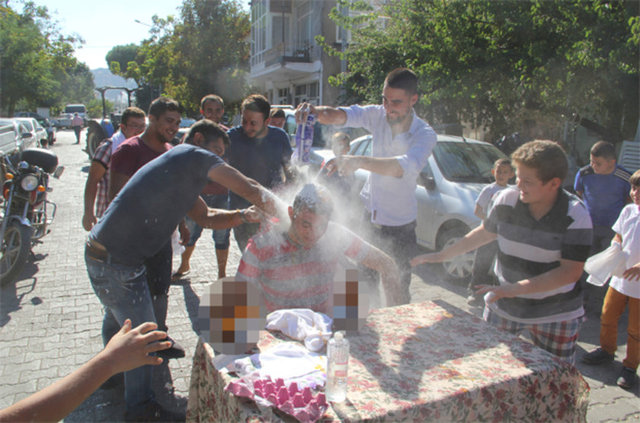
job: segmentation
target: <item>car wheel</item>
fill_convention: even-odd
[[[468,281],[472,272],[475,256],[475,251],[474,251],[455,257],[451,261],[443,262],[442,265],[446,277],[451,281],[461,283]],[[445,229],[438,235],[437,242],[437,249],[441,250],[454,243],[467,234],[470,229],[462,225],[450,227]]]

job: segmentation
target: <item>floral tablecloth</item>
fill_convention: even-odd
[[[480,319],[445,302],[439,301],[412,304],[373,311],[367,319],[367,324],[359,333],[348,337],[351,344],[349,367],[347,400],[328,409],[321,421],[351,421],[372,420],[425,422],[430,421],[527,421],[544,422],[561,421],[580,422],[586,420],[589,387],[577,369],[527,342],[491,326]],[[270,409],[260,409],[250,400],[235,397],[223,389],[234,376],[219,373],[212,364],[213,349],[200,339],[194,356],[186,421],[197,422],[215,422],[293,421],[285,415],[273,413]],[[263,331],[258,347],[264,351],[276,342],[286,342],[283,337]]]

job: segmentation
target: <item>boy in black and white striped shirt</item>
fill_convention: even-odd
[[[478,295],[487,293],[484,319],[510,332],[529,331],[535,344],[568,361],[573,363],[578,334],[584,315],[580,277],[591,246],[592,226],[588,210],[578,198],[561,189],[568,167],[564,151],[556,142],[535,140],[518,148],[511,157],[516,169],[517,189],[506,189],[496,194],[489,214],[482,224],[470,232],[458,242],[439,252],[416,257],[412,261],[412,265],[445,261],[497,239],[499,248],[495,269],[500,286],[478,286]]]

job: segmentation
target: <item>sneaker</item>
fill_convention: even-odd
[[[636,384],[637,378],[636,371],[632,369],[627,367],[623,367],[621,373],[616,382],[618,386],[622,387],[624,389],[630,389]]]
[[[597,348],[586,354],[582,358],[582,362],[591,365],[597,365],[614,361],[614,355],[607,352],[601,347],[597,347]]]
[[[157,402],[155,400],[151,400],[146,405],[142,412],[134,415],[129,412],[125,412],[124,420],[128,422],[184,422],[186,418],[185,412],[177,412],[169,410],[163,407]]]
[[[171,338],[167,337],[164,341],[171,341],[172,345],[169,349],[163,350],[156,352],[156,355],[164,359],[174,359],[181,358],[185,357],[185,350],[181,345]]]

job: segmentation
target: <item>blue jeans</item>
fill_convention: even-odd
[[[229,206],[229,199],[228,194],[213,194],[211,195],[201,195],[208,207],[228,210]],[[229,240],[230,236],[230,229],[214,229],[212,232],[212,238],[215,244],[215,249],[228,249],[230,244]],[[185,219],[186,225],[190,233],[190,237],[186,246],[194,246],[201,235],[203,228],[187,216]]]
[[[116,319],[117,323],[121,326],[127,318],[131,319],[133,328],[147,321],[155,322],[156,321],[146,277],[146,271],[144,265],[133,266],[114,263],[109,259],[102,261],[89,257],[85,252],[85,261],[88,273],[93,289],[105,308],[105,319],[111,315]],[[135,414],[143,410],[146,403],[154,398],[152,387],[152,366],[146,365],[125,373],[125,400],[127,412]],[[103,324],[103,338],[105,328]]]

